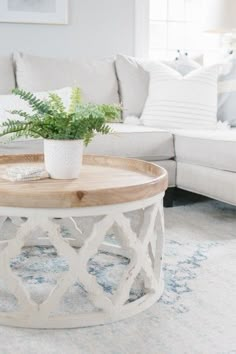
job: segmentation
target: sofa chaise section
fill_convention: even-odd
[[[179,131],[175,132],[175,145],[177,168],[177,179],[176,184],[179,188],[207,196],[231,204],[236,205],[236,129],[232,129],[223,131],[219,130],[213,131]]]

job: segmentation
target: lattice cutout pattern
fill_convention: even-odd
[[[68,219],[74,229],[74,234],[70,237],[63,232],[63,219],[51,218],[39,215],[32,217],[0,217],[0,284],[4,283],[6,291],[14,296],[18,305],[17,310],[12,311],[4,310],[0,307],[0,323],[25,327],[48,328],[78,327],[99,324],[121,319],[127,317],[148,307],[160,297],[163,285],[161,277],[161,263],[163,248],[163,239],[164,225],[162,199],[142,210],[137,211],[138,221],[134,222],[131,213],[111,212],[106,215],[98,215],[89,219],[89,225],[86,236],[80,224],[80,218],[72,217]],[[42,301],[37,301],[37,297],[32,295],[13,265],[15,260],[19,262],[26,247],[32,243],[32,238],[39,250],[43,247],[52,245],[58,257],[58,265],[63,260],[65,267],[56,280],[48,294]],[[123,259],[123,268],[114,292],[106,289],[105,281],[99,280],[92,270],[93,262],[97,262],[96,257],[102,257],[103,253],[107,263],[110,259],[119,257]],[[80,306],[79,287],[90,304],[84,312],[82,308],[75,312],[74,306],[72,313],[62,311],[62,304],[69,301],[70,294],[72,294],[72,300]],[[15,237],[7,239],[5,235],[5,223],[14,225],[16,232]],[[107,235],[113,232],[118,243],[111,239],[111,243]],[[133,288],[139,287],[140,295],[135,298]],[[160,229],[157,233],[157,225],[160,225]],[[116,262],[112,267],[115,272]],[[1,286],[0,288],[0,302],[1,300]]]

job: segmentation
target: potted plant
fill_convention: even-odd
[[[81,104],[81,98],[80,89],[74,88],[72,90],[69,109],[66,109],[61,98],[55,93],[49,93],[48,98],[44,100],[40,100],[33,94],[20,89],[14,89],[13,93],[29,103],[32,112],[28,113],[21,110],[14,110],[9,113],[19,116],[15,119],[9,119],[2,123],[2,129],[0,136],[11,134],[12,139],[18,138],[22,136],[36,138],[40,137],[44,139],[44,153],[45,167],[51,178],[60,179],[71,179],[78,178],[82,162],[83,146],[88,144],[92,139],[96,133],[107,134],[111,132],[111,128],[107,123],[115,120],[119,117],[121,108],[116,105],[98,105],[90,103],[86,104]]]

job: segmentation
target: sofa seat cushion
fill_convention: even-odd
[[[8,143],[4,144],[0,144],[0,155],[8,155],[29,154],[35,154],[39,153],[42,154],[43,152],[43,140],[41,139],[33,139],[35,140],[27,139],[29,140],[19,141],[15,141]],[[152,163],[156,164],[166,169],[168,173],[168,183],[169,187],[175,187],[176,185],[176,161],[174,160],[163,160],[159,161],[152,161]]]
[[[111,134],[103,135],[98,134],[86,148],[84,152],[88,154],[109,155],[134,158],[138,158],[156,163],[163,160],[163,168],[166,162],[166,161],[174,158],[173,136],[171,133],[153,128],[128,125],[120,123],[121,124],[111,124],[113,131]],[[19,140],[7,143],[0,144],[0,154],[43,153],[43,139],[28,139],[20,138]],[[174,160],[170,167],[171,168],[175,167],[175,162]],[[174,180],[175,176],[171,179]]]
[[[228,130],[200,131],[190,131],[186,130],[174,132],[175,136],[175,144],[176,158],[177,162],[181,162],[186,163],[204,166],[220,170],[236,172],[236,129],[233,128]]]
[[[174,150],[173,137],[171,133],[166,131],[154,128],[118,123],[111,125],[113,132],[107,135],[97,135],[85,150],[85,153],[90,154],[110,155],[117,156],[138,158],[150,161],[165,160],[173,158],[175,157]]]

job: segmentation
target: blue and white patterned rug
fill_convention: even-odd
[[[87,328],[68,330],[30,330],[0,327],[0,354],[42,354],[147,354],[236,354],[236,208],[218,202],[203,200],[197,203],[166,209],[166,241],[164,270],[165,274],[165,290],[161,300],[148,310],[129,319],[109,325]],[[12,266],[19,275],[29,284],[43,288],[42,297],[46,285],[51,286],[56,280],[58,265],[61,270],[66,269],[66,263],[57,257],[53,249],[46,249],[42,251],[36,247],[27,250],[12,262]],[[96,259],[89,266],[91,271],[100,278],[102,285],[102,278],[106,278],[106,291],[110,292],[115,285],[113,284],[112,267],[113,262],[110,256],[105,256],[103,264],[99,269]],[[29,255],[33,255],[35,268],[29,261]],[[125,266],[124,260],[120,259],[120,267]],[[139,296],[137,288],[132,296]],[[36,262],[40,259],[41,269]],[[1,298],[0,305],[4,303],[5,299]],[[65,307],[72,305],[65,302]]]

